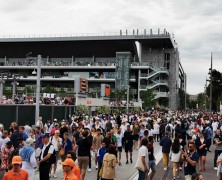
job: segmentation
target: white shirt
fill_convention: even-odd
[[[48,144],[45,145],[45,143],[42,149],[41,157],[40,160],[44,159],[43,158],[43,155],[46,148],[50,143],[49,141]],[[51,145],[48,151],[48,154],[53,154],[54,148],[54,147],[55,146]]]
[[[26,125],[24,127],[24,131],[26,134],[30,134],[30,132],[32,128],[30,126]]]
[[[44,125],[46,133],[50,133],[53,127],[53,124],[48,125],[48,123],[47,123]]]
[[[149,166],[148,167],[149,162],[148,153],[148,148],[146,146],[142,145],[139,149],[138,156],[139,157],[145,156],[145,161],[148,168]]]
[[[10,138],[8,137],[7,137],[4,139],[1,138],[2,140],[1,144],[2,143],[0,147],[1,149],[2,151],[2,149],[6,143],[10,141]]]
[[[115,133],[115,135],[117,139],[117,146],[120,147],[122,146],[122,139],[124,135],[122,133],[120,134]]]
[[[62,138],[58,137],[57,140],[54,136],[49,138],[51,139],[49,141],[53,144],[55,151],[59,151],[58,144],[58,140],[59,142],[62,146]]]
[[[216,131],[218,126],[218,123],[217,122],[213,122],[212,125],[213,131]]]

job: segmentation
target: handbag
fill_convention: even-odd
[[[137,159],[135,166],[135,169],[142,171],[145,171],[145,169],[141,159],[141,157],[140,155]]]
[[[65,149],[63,148],[61,148],[59,152],[59,156],[64,156],[65,154]]]
[[[103,164],[99,172],[99,177],[102,177],[103,173]]]

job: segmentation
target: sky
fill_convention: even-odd
[[[58,34],[79,34],[94,33],[107,34],[126,30],[131,31],[134,29],[138,29],[142,31],[152,29],[156,31],[159,29],[163,30],[165,27],[168,32],[173,33],[177,42],[180,54],[180,60],[187,76],[187,93],[194,95],[204,91],[204,86],[206,83],[206,79],[210,66],[211,51],[213,54],[213,69],[222,72],[222,6],[222,0],[157,0],[153,1],[145,0],[49,0],[37,0],[33,1],[27,0],[0,0],[0,36],[9,35],[21,35]]]

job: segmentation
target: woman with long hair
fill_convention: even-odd
[[[206,156],[207,152],[207,144],[206,139],[205,139],[203,134],[201,133],[200,132],[199,138],[197,138],[195,142],[197,150],[197,152],[199,156],[199,171],[205,171]]]
[[[180,146],[180,142],[178,138],[175,138],[171,148],[171,160],[173,163],[173,179],[176,179],[176,177],[179,178],[179,164],[180,166],[179,160],[181,152],[180,151],[181,147]]]
[[[115,146],[111,144],[108,149],[108,153],[105,154],[103,160],[103,165],[102,169],[103,167],[102,176],[102,180],[111,180],[115,179],[116,175],[115,171],[116,161],[115,150]]]
[[[138,143],[140,131],[140,126],[138,122],[139,121],[134,121],[133,129],[133,133],[134,145],[134,149],[138,150]]]

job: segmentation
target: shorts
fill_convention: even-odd
[[[155,160],[150,160],[149,163],[149,171],[151,168],[152,172],[156,172],[156,165]]]
[[[132,152],[133,150],[133,146],[131,145],[125,144],[125,152]]]
[[[133,140],[138,141],[139,137],[139,136],[140,135],[136,134],[134,135],[133,136]]]
[[[122,152],[122,146],[121,146],[119,147],[118,148],[118,152]]]
[[[79,156],[78,159],[78,164],[80,169],[85,170],[87,169],[89,162],[89,156]]]

